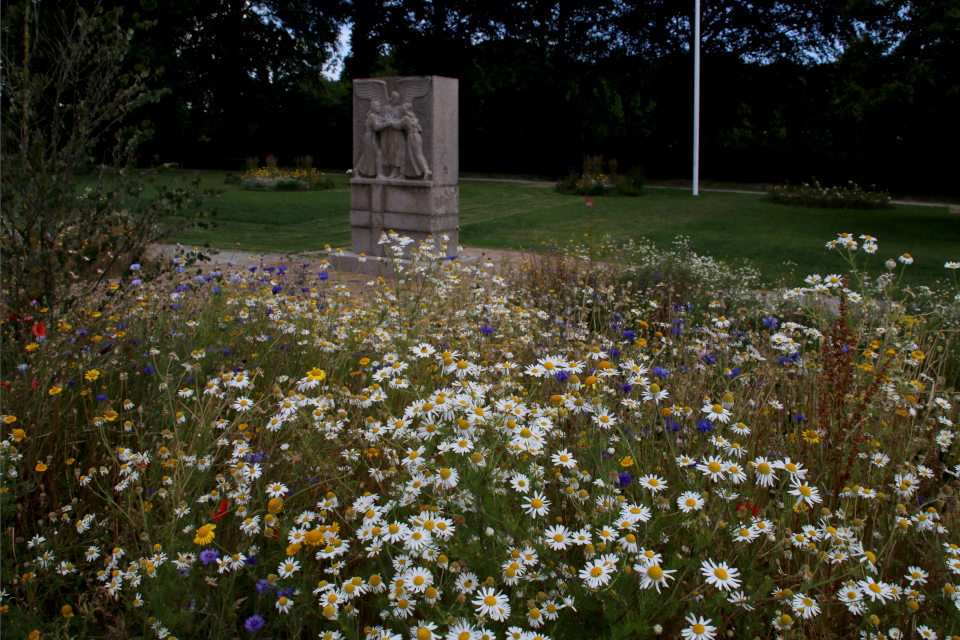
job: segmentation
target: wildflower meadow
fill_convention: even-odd
[[[942,290],[900,286],[913,256],[876,263],[879,240],[845,233],[831,242],[837,273],[811,274],[804,288],[760,292],[758,274],[695,254],[684,237],[668,248],[614,239],[516,259],[501,268],[459,260],[456,246],[383,236],[395,277],[371,276],[362,291],[342,283],[335,249],[324,259],[252,267],[196,262],[196,252],[182,252],[171,263],[132,265],[64,316],[38,304],[7,311],[2,359],[0,622],[5,638],[308,638],[364,640],[554,640],[588,638],[956,638],[960,633],[960,560],[957,330],[960,324],[959,262],[948,262]]]

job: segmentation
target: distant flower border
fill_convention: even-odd
[[[848,181],[848,186],[825,188],[814,177],[811,184],[794,185],[786,184],[772,186],[767,195],[767,200],[775,203],[802,206],[814,208],[875,210],[893,209],[889,193],[884,191],[866,191],[852,181]]]

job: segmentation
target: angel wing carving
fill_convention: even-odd
[[[430,78],[408,78],[398,80],[397,84],[401,94],[403,102],[411,102],[416,98],[422,97],[428,94],[430,89],[431,83]]]
[[[388,98],[387,86],[385,81],[379,80],[368,80],[355,83],[354,87],[357,97],[362,99],[377,100],[386,105]]]

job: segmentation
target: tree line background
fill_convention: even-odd
[[[621,170],[642,164],[650,178],[690,177],[692,144],[693,0],[350,0],[128,0],[124,2],[78,0],[84,8],[124,6],[124,20],[153,25],[135,30],[130,69],[163,69],[151,82],[170,91],[136,113],[151,123],[154,137],[140,147],[139,163],[176,162],[190,168],[238,170],[246,157],[275,154],[283,165],[309,153],[319,168],[348,168],[351,163],[351,78],[399,75],[442,75],[460,79],[460,159],[462,171],[539,174],[558,177],[579,166],[585,153],[618,159]],[[814,175],[827,185],[854,181],[901,193],[960,195],[960,0],[702,0],[701,177],[746,182],[805,181]],[[16,28],[20,3],[4,2],[3,44],[14,56],[22,36]],[[320,72],[336,53],[335,42],[343,29],[352,29],[340,79],[328,80]],[[52,27],[71,21],[66,3],[33,3]]]

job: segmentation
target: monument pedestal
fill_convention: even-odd
[[[350,180],[352,253],[384,257],[383,245],[378,244],[382,233],[392,231],[419,241],[431,235],[437,248],[443,243],[442,236],[447,235],[448,254],[454,255],[459,242],[459,217],[458,80],[439,76],[354,80],[354,177]]]
[[[457,185],[440,185],[433,181],[420,181],[374,178],[354,178],[350,180],[351,194],[351,225],[352,251],[358,254],[363,253],[370,256],[384,256],[383,246],[378,244],[381,234],[392,230],[402,236],[407,236],[418,242],[429,236],[433,237],[435,246],[439,247],[443,234],[448,236],[448,253],[453,255],[459,242],[459,205]]]

